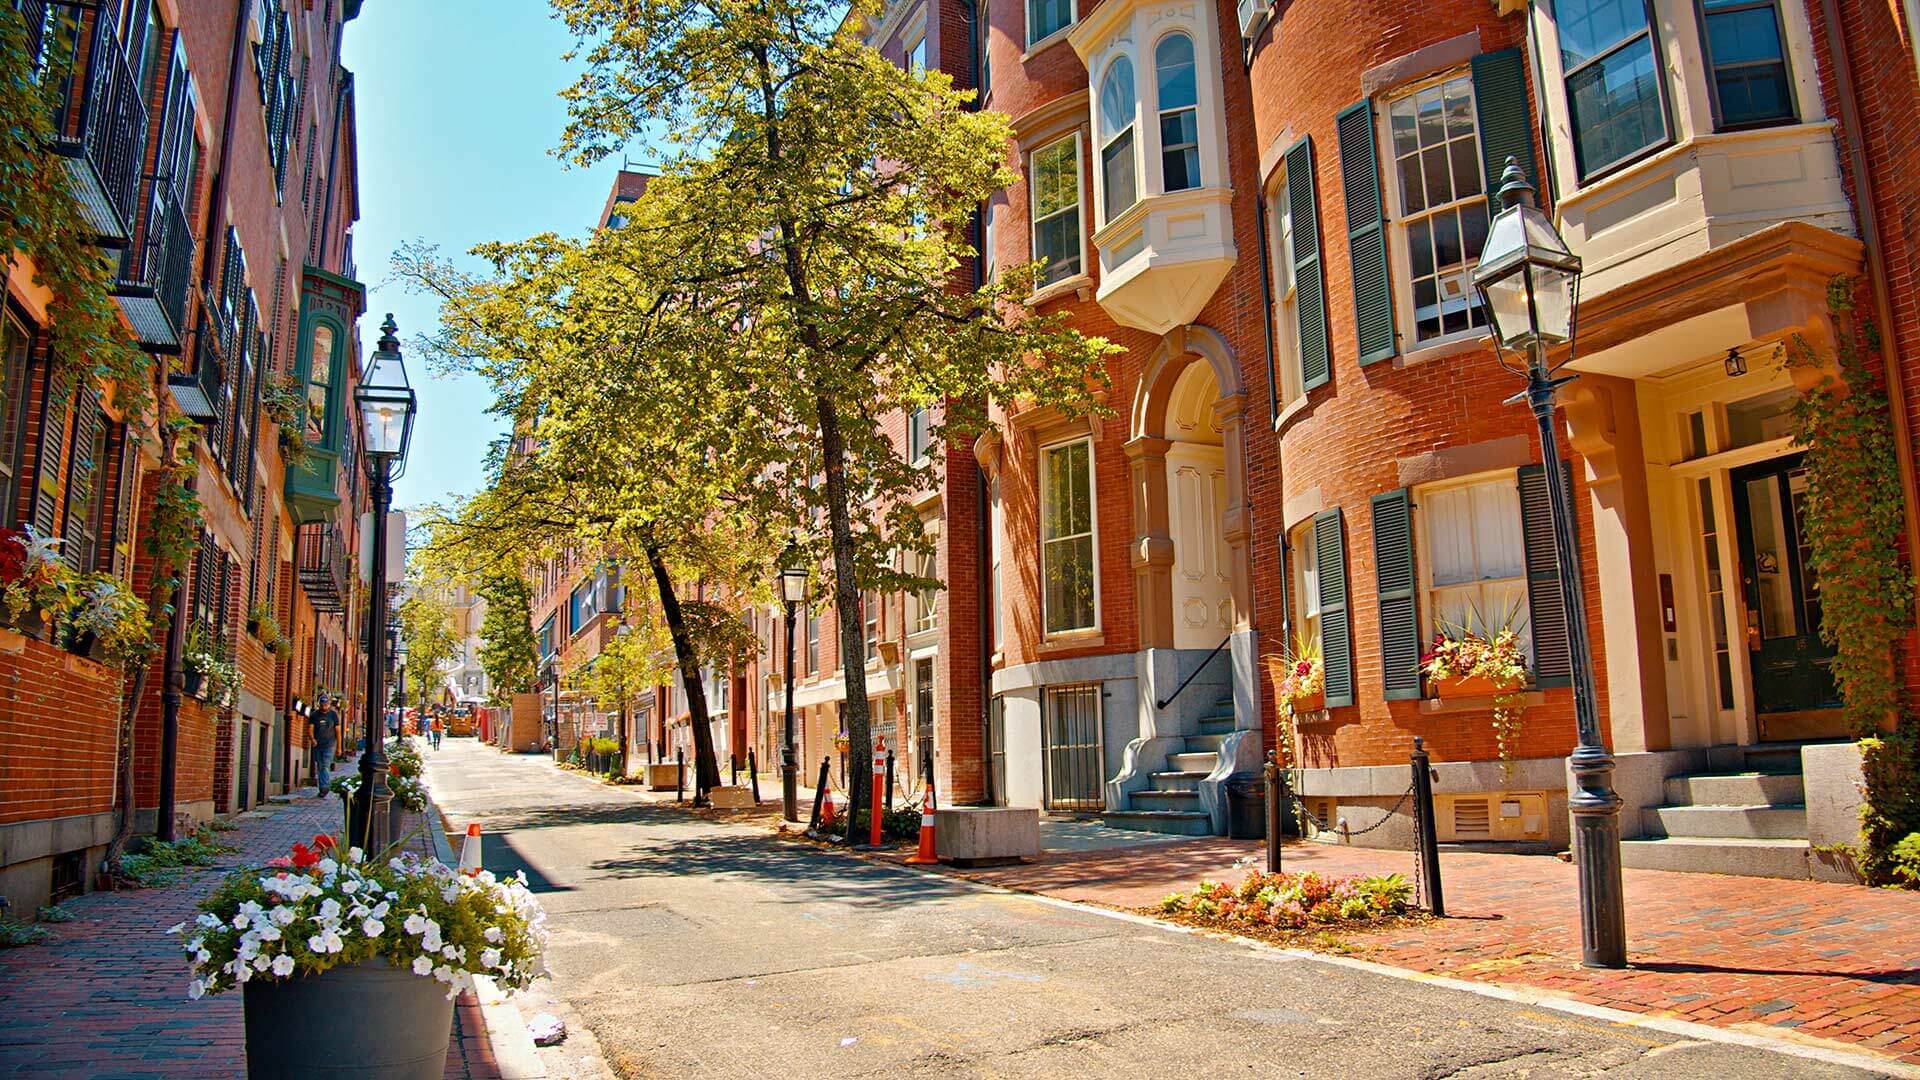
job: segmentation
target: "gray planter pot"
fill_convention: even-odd
[[[444,1074],[455,1004],[446,998],[446,985],[378,960],[338,967],[321,974],[280,981],[254,980],[243,987],[248,1075],[252,1080],[330,1076],[393,1080],[439,1080]]]

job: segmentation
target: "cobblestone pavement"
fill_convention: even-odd
[[[1920,897],[1904,892],[1826,883],[1628,869],[1625,873],[1630,968],[1618,972],[1580,968],[1575,870],[1552,857],[1449,852],[1442,855],[1442,880],[1449,918],[1436,924],[1350,938],[1366,959],[1432,974],[1545,989],[1581,1002],[1801,1040],[1826,1040],[1920,1064]],[[1238,881],[1237,859],[1263,856],[1263,843],[1208,839],[1093,851],[1049,851],[1038,861],[1018,866],[947,872],[1024,891],[1121,908],[1147,907],[1170,891],[1191,887],[1199,878]],[[1336,874],[1397,872],[1413,878],[1413,856],[1406,852],[1295,843],[1284,849],[1284,867]]]
[[[93,893],[63,903],[74,920],[48,927],[59,935],[55,943],[0,951],[0,1076],[99,1078],[244,1077],[242,994],[229,993],[190,1002],[186,997],[186,965],[166,928],[193,915],[195,906],[232,866],[257,864],[320,831],[338,831],[341,822],[338,798],[315,799],[308,788],[304,796],[285,804],[269,804],[233,818],[238,829],[220,834],[222,842],[240,849],[211,870],[199,871],[169,888]],[[466,994],[455,1011],[455,1029],[446,1072],[447,1078],[497,1077],[477,1004]]]

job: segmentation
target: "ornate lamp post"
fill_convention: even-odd
[[[795,632],[797,607],[806,601],[808,572],[805,567],[797,565],[797,550],[790,545],[782,560],[784,566],[779,574],[781,593],[785,606],[785,659],[784,734],[782,750],[782,787],[784,820],[798,821],[797,796],[797,767],[795,741],[793,696],[794,692]]]
[[[393,478],[403,471],[417,408],[417,396],[409,384],[392,315],[387,315],[372,363],[353,395],[360,414],[365,463],[370,481],[372,586],[366,616],[373,631],[368,634],[368,683],[364,706],[367,752],[360,760],[361,785],[354,801],[349,827],[350,841],[371,854],[376,837],[383,847],[390,832],[391,792],[386,783],[388,765],[384,750],[383,714],[386,703],[387,589],[386,573],[387,543],[386,515],[391,507]]]
[[[1527,377],[1526,391],[1510,400],[1526,400],[1538,423],[1566,621],[1579,742],[1568,760],[1578,790],[1569,800],[1574,820],[1573,857],[1577,863],[1584,966],[1618,968],[1627,965],[1619,822],[1621,799],[1612,787],[1614,761],[1600,733],[1573,509],[1556,438],[1554,417],[1557,388],[1577,377],[1548,364],[1548,346],[1566,344],[1568,360],[1573,353],[1581,260],[1573,254],[1548,217],[1533,204],[1534,191],[1514,158],[1508,158],[1500,190],[1502,210],[1493,220],[1472,281],[1493,324],[1496,345],[1526,354],[1524,372],[1500,356],[1501,365]]]

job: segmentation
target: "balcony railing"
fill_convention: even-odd
[[[49,28],[56,39],[48,51],[59,66],[45,76],[61,84],[54,115],[54,151],[66,158],[73,190],[101,244],[120,248],[131,240],[138,214],[143,160],[148,130],[147,107],[119,39],[112,6],[59,0],[42,6],[52,8]]]
[[[25,25],[29,55],[37,60],[41,57],[45,37],[47,18],[47,3],[43,0],[11,0],[10,6],[18,12]]]
[[[175,184],[167,177],[148,177],[145,182],[145,215],[131,245],[123,252],[113,291],[141,346],[152,351],[178,355],[185,332],[195,241]]]
[[[298,532],[298,578],[316,611],[327,613],[342,613],[345,609],[348,576],[345,546],[340,529],[330,521],[317,521],[300,525]]]

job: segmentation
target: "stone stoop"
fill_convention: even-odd
[[[1622,841],[1623,862],[1626,867],[1794,879],[1810,877],[1808,831],[1803,782],[1796,747],[1792,753],[1763,753],[1743,762],[1745,770],[1670,777],[1665,780],[1665,805],[1648,809],[1643,817],[1651,834],[1648,838]]]
[[[1216,766],[1220,745],[1234,729],[1232,698],[1223,696],[1198,724],[1198,733],[1186,737],[1182,751],[1169,755],[1169,771],[1150,773],[1150,787],[1131,796],[1132,809],[1106,811],[1102,818],[1107,827],[1181,835],[1208,836],[1213,834],[1211,817],[1200,806],[1198,785]]]

